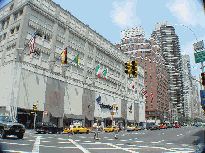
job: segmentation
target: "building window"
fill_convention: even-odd
[[[151,108],[153,108],[153,105],[151,105]]]
[[[14,34],[15,33],[15,29],[13,27],[11,30],[11,34]]]
[[[50,37],[48,35],[44,35],[44,40],[50,41]]]
[[[3,36],[3,40],[7,39],[6,38],[7,33],[4,33]]]
[[[19,12],[19,16],[21,16],[23,14],[23,10],[22,10]]]
[[[19,24],[16,28],[16,31],[19,31],[20,27],[20,26]]]
[[[146,109],[148,109],[148,106],[146,106]]]
[[[13,15],[14,21],[16,21],[18,16],[18,14],[16,13],[14,14]]]
[[[10,7],[10,11],[13,9],[14,5],[15,4],[11,4]]]

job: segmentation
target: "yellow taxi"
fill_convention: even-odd
[[[127,126],[127,132],[131,131],[135,131],[135,126]]]
[[[135,131],[138,131],[139,130],[137,126],[135,127]]]
[[[77,125],[73,125],[73,132],[79,134],[80,133],[84,133],[89,134],[90,130],[90,129],[82,127],[83,126]]]
[[[70,133],[70,128],[69,127],[65,127],[64,130],[64,132]]]
[[[115,130],[115,126],[109,126],[105,128],[102,130],[105,132],[113,132]],[[119,132],[119,127],[118,130]]]

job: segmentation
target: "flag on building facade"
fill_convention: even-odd
[[[79,53],[74,59],[74,61],[77,65],[78,69],[79,67]]]
[[[153,91],[150,95],[150,96],[152,99],[153,101]]]
[[[28,44],[29,44],[30,50],[29,49],[29,54],[30,56],[33,52],[34,54],[35,48],[34,47],[36,34],[35,32],[34,34],[30,40]]]
[[[98,64],[95,70],[97,73],[99,80],[100,78],[100,64]]]
[[[147,92],[145,89],[142,89],[142,91],[146,98],[148,97]]]
[[[134,85],[132,85],[132,89],[136,88],[134,86]]]
[[[61,55],[62,59],[62,64],[67,64],[67,49],[65,48]]]
[[[103,74],[105,78],[106,81],[106,75],[108,72],[108,68],[106,68],[103,72]]]
[[[132,110],[132,105],[128,108],[131,110]]]
[[[101,102],[101,96],[99,94],[99,96],[96,100],[99,105]]]

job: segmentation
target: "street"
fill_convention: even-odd
[[[23,139],[18,140],[17,138],[10,136],[5,139],[0,139],[0,141],[3,146],[3,152],[20,152],[24,153],[29,152],[53,153],[61,152],[69,153],[67,152],[74,153],[100,153],[110,153],[110,152],[114,153],[132,152],[130,153],[139,152],[175,152],[196,152],[198,146],[192,142],[196,140],[200,137],[194,135],[199,131],[203,130],[203,127],[183,127],[181,128],[163,129],[154,131],[146,130],[129,132],[125,131],[119,131],[119,139],[114,139],[114,133],[107,133],[103,132],[99,133],[99,140],[93,140],[94,133],[84,134],[76,134],[72,137],[69,137],[68,134],[36,134],[31,130],[27,130]]]

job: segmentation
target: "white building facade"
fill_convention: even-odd
[[[136,79],[130,78],[124,73],[124,63],[130,60],[125,54],[117,49],[114,45],[83,23],[73,16],[70,12],[63,10],[60,6],[49,0],[14,0],[0,10],[0,20],[1,24],[0,37],[0,70],[1,80],[1,85],[0,89],[2,94],[0,108],[0,114],[10,114],[17,115],[19,122],[27,125],[30,127],[33,120],[32,112],[33,104],[37,104],[38,110],[37,121],[48,121],[56,123],[60,126],[67,126],[72,122],[81,122],[85,126],[92,126],[95,120],[101,121],[102,126],[111,125],[112,121],[111,113],[113,104],[116,104],[117,109],[113,116],[113,120],[121,125],[126,125],[130,123],[137,123],[145,121],[145,114],[144,101],[141,89],[144,88],[144,72],[142,68],[138,66],[138,75]],[[36,35],[35,48],[35,53],[30,56],[28,55],[29,51],[28,43],[36,30],[38,34]],[[106,77],[103,76],[99,79],[96,74],[95,69],[99,63],[101,72],[107,68],[109,69]],[[66,47],[67,49],[68,64],[61,66],[61,54]],[[73,60],[79,54],[79,69]],[[96,100],[100,95],[101,99],[99,105]],[[129,113],[129,109],[132,104],[132,113]],[[134,85],[134,90],[131,85]]]

